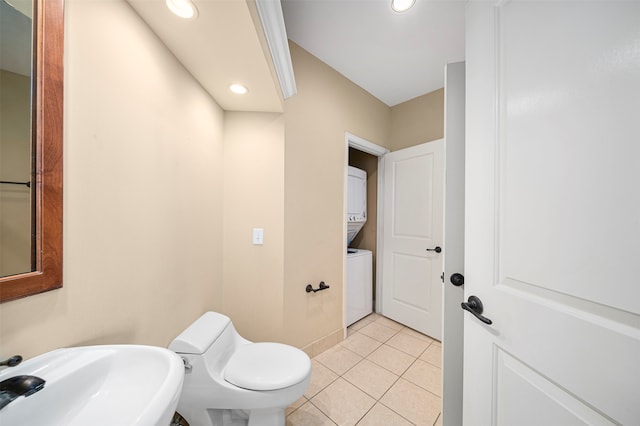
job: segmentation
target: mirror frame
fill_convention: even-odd
[[[63,146],[63,58],[64,36],[64,9],[63,0],[34,0],[34,55],[35,65],[32,79],[35,97],[32,101],[33,144],[35,149],[32,183],[35,193],[35,227],[35,271],[0,278],[0,303],[62,287],[62,224],[63,202],[62,188]]]

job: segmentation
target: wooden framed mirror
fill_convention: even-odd
[[[32,246],[31,271],[0,277],[0,303],[62,287],[62,216],[63,212],[62,183],[63,151],[63,61],[64,25],[63,0],[33,0],[33,39],[32,48],[33,60],[31,80],[31,155],[32,167],[30,184],[32,204],[31,212]]]

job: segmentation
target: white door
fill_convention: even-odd
[[[443,139],[389,153],[384,156],[384,197],[382,285],[382,313],[386,316],[436,339],[441,340],[442,310],[442,284],[440,277],[443,270],[443,207],[444,169],[444,143]]]
[[[465,297],[478,296],[485,307],[483,315],[494,322],[488,326],[465,311],[464,334],[464,425],[640,425],[640,189],[640,2],[590,1],[515,1],[487,2],[482,0],[468,4],[466,34],[466,198]]]

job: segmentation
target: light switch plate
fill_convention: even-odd
[[[264,243],[264,232],[263,228],[253,228],[253,245],[263,245]]]

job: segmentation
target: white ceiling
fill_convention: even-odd
[[[417,0],[413,8],[401,15],[392,11],[389,0],[282,0],[283,9],[288,38],[299,45],[389,106],[395,105],[440,88],[444,86],[444,65],[464,60],[464,23],[466,0]]]

